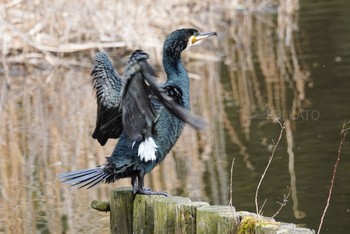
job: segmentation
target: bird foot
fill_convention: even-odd
[[[143,188],[140,190],[136,191],[135,196],[136,194],[147,195],[162,195],[167,197],[168,196],[167,192],[157,192],[152,190],[148,188]]]

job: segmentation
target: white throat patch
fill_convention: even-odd
[[[149,137],[143,141],[139,146],[138,151],[138,156],[140,157],[141,161],[144,160],[145,162],[152,161],[156,160],[156,154],[155,156],[156,151],[156,147],[157,149],[158,147],[152,137]]]

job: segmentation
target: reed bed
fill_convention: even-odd
[[[123,66],[126,57],[132,49],[140,48],[150,53],[152,64],[159,65],[161,61],[161,48],[164,37],[171,30],[182,27],[195,27],[202,31],[215,30],[219,32],[218,40],[190,50],[185,53],[184,60],[192,78],[192,104],[194,112],[203,116],[209,122],[209,128],[199,133],[186,126],[183,135],[166,160],[146,177],[146,184],[156,190],[165,190],[172,194],[189,196],[195,200],[204,200],[219,204],[227,204],[229,199],[228,191],[229,167],[232,156],[226,154],[225,132],[239,148],[248,168],[255,170],[244,142],[249,140],[252,116],[257,110],[291,108],[285,104],[286,83],[293,85],[295,104],[292,108],[300,109],[304,93],[305,80],[302,75],[302,69],[297,60],[287,59],[296,55],[292,34],[285,34],[293,32],[298,1],[289,1],[290,7],[283,1],[262,0],[258,1],[226,1],[222,0],[204,1],[192,0],[182,1],[166,0],[149,1],[88,1],[29,1],[13,0],[0,3],[1,58],[0,73],[0,217],[0,233],[50,232],[59,233],[109,233],[108,214],[98,213],[88,208],[92,199],[108,200],[110,185],[102,185],[91,190],[80,190],[72,189],[58,182],[56,175],[61,172],[96,166],[104,162],[104,158],[112,152],[116,141],[111,139],[106,146],[102,147],[90,137],[94,127],[96,106],[90,82],[91,59],[96,50],[105,50],[110,53],[118,68]],[[222,63],[228,68],[232,86],[231,95],[240,114],[240,127],[233,126],[228,117],[229,113],[225,105],[226,92],[222,86],[219,75],[222,71]],[[261,61],[259,65],[264,77],[263,81],[258,79],[255,57]],[[276,30],[271,17],[264,14],[275,10],[278,21]],[[274,34],[279,34],[278,47],[273,49]],[[118,186],[129,185],[129,180],[118,181]],[[206,183],[202,183],[205,177],[210,178]],[[224,62],[218,51],[224,55]],[[266,35],[266,30],[274,32]],[[274,61],[280,62],[277,68]],[[291,78],[292,71],[297,75]]]

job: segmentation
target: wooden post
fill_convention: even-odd
[[[197,233],[235,233],[236,229],[237,223],[235,215],[235,208],[228,206],[205,206],[197,208],[197,226],[196,224],[197,229]]]
[[[111,191],[110,207],[108,202],[93,201],[91,205],[94,209],[106,212],[110,208],[110,229],[112,234],[135,234],[140,233],[144,234],[155,233],[178,233],[189,234],[234,233],[240,232],[245,233],[268,234],[280,233],[301,234],[315,234],[314,230],[298,227],[294,224],[280,223],[271,218],[256,215],[256,214],[244,211],[236,212],[234,207],[230,206],[211,206],[207,203],[203,202],[191,202],[189,198],[179,197],[169,197],[150,195],[136,195],[135,200],[131,188],[120,188]]]
[[[110,196],[111,194],[110,208],[111,212],[110,213],[110,229],[112,234],[133,234],[133,222],[132,224],[133,216],[133,196],[131,188],[117,188],[119,189],[111,190]]]
[[[95,209],[99,211],[103,211],[107,212],[110,211],[110,203],[108,202],[106,202],[98,200],[93,200],[91,203],[91,208]]]
[[[134,233],[153,233],[154,229],[154,201],[159,197],[163,197],[161,196],[155,196],[157,195],[152,196],[136,195],[133,206],[135,213],[134,211],[133,222],[133,229]]]
[[[209,204],[205,202],[187,202],[185,203],[179,203],[177,207],[176,208],[176,216],[175,233],[190,234],[195,234],[196,232],[196,218],[197,208],[205,206],[209,206]]]
[[[174,221],[178,218],[176,215],[176,210],[177,206],[182,206],[178,204],[181,203],[187,203],[191,202],[189,198],[179,197],[158,197],[155,199],[154,206],[154,219],[156,220],[154,223],[154,232],[152,233],[175,233],[175,229],[176,221]]]

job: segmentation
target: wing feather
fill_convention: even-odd
[[[152,67],[148,64],[147,59],[149,58],[148,54],[140,50],[136,50],[130,57],[122,79],[115,70],[107,54],[103,53],[97,53],[94,64],[94,68],[92,72],[92,80],[93,86],[96,92],[97,102],[97,114],[96,127],[92,136],[99,141],[103,146],[109,138],[118,138],[122,131],[131,139],[135,141],[139,141],[150,135],[157,116],[152,107],[152,99],[156,99],[173,114],[185,122],[198,129],[204,128],[205,124],[202,118],[193,114],[177,102],[178,97],[172,95],[171,93],[181,94],[176,87],[166,87],[160,88],[155,80],[155,73]],[[168,92],[172,89],[174,92]]]
[[[145,82],[143,72],[155,73],[152,67],[148,65],[149,67],[142,69],[141,63],[147,63],[148,55],[142,51],[136,50],[131,56],[125,70],[124,75],[125,86],[122,92],[122,102],[121,100],[123,129],[126,135],[134,141],[139,141],[150,135],[156,116],[152,108],[150,99],[151,95],[148,85]]]
[[[97,113],[96,126],[94,131],[92,135],[93,138],[98,140],[102,146],[106,144],[108,138],[118,138],[122,131],[122,115],[119,106],[121,98],[121,91],[123,86],[123,82],[121,76],[117,73],[112,64],[107,54],[102,52],[96,54],[94,62],[94,66],[91,74],[92,76],[92,84],[96,94],[97,102]]]
[[[157,116],[152,107],[151,102],[152,99],[156,99],[167,109],[174,115],[183,121],[198,129],[203,129],[206,124],[202,118],[193,114],[176,101],[180,98],[170,94],[172,93],[167,90],[174,90],[177,96],[182,94],[176,88],[171,86],[164,88],[159,87],[155,80],[155,73],[151,66],[147,63],[148,55],[142,51],[138,50],[131,55],[124,76],[125,86],[122,92],[122,98],[121,102],[123,119],[123,130],[132,140],[140,140],[150,135]]]

